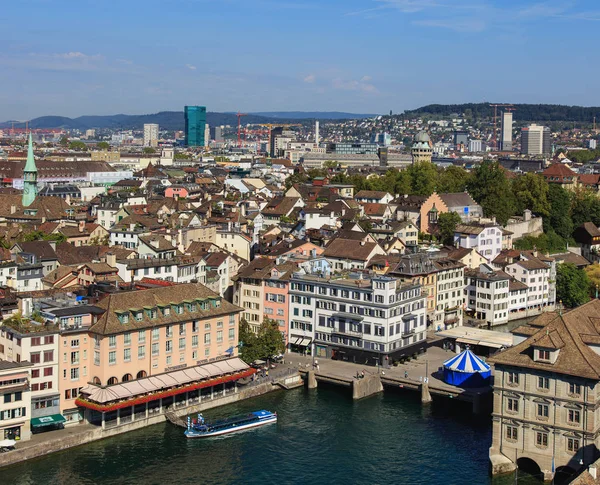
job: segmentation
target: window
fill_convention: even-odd
[[[538,359],[543,360],[550,360],[550,352],[551,351],[547,350],[538,349]]]
[[[549,388],[549,378],[545,377],[538,377],[538,388],[548,390]]]
[[[54,342],[54,336],[52,335],[48,336],[45,336],[44,340],[44,344],[46,345],[53,344]]]
[[[41,338],[39,337],[34,337],[32,338],[31,339],[31,346],[37,346],[41,345]]]
[[[204,336],[204,344],[206,345],[210,345],[211,341],[211,337],[210,333],[206,333]]]
[[[140,330],[138,333],[138,343],[142,343],[145,342],[146,338],[146,331],[144,330]]]
[[[538,417],[547,418],[549,417],[549,406],[546,404],[538,404],[537,407],[537,415]]]
[[[159,328],[153,328],[152,331],[152,340],[158,340],[159,338]]]
[[[110,351],[109,354],[109,365],[113,365],[116,364],[116,351]]]
[[[193,333],[198,332],[199,328],[199,322],[197,321],[193,321],[192,324],[192,331]]]
[[[53,357],[53,350],[49,350],[51,351],[44,351],[44,362],[51,362],[54,360]]]
[[[218,330],[219,328],[223,328],[223,321],[217,321],[217,326]]]
[[[41,354],[38,352],[34,353],[31,353],[30,355],[31,361],[33,364],[40,363],[41,361]]]
[[[508,398],[507,402],[507,406],[508,410],[514,412],[518,412],[519,410],[519,403],[518,399],[510,398]]]
[[[128,332],[124,334],[124,345],[130,345],[131,343],[131,334],[132,333]]]
[[[507,426],[506,431],[506,438],[510,440],[517,440],[518,438],[518,428],[514,426]]]
[[[581,393],[581,384],[569,383],[569,394],[580,395]]]
[[[220,330],[218,331],[217,332],[217,343],[222,343],[223,341],[223,332],[224,331]]]
[[[576,453],[579,449],[580,444],[579,439],[572,438],[568,438],[567,441],[567,449],[568,451]]]
[[[543,447],[547,447],[548,445],[548,433],[542,432],[536,432],[536,442],[537,446]]]
[[[138,359],[144,359],[145,357],[145,345],[140,345],[142,346],[138,346]]]
[[[130,348],[126,348],[125,350],[124,348],[124,362],[130,362],[131,360],[131,350]]]
[[[198,335],[193,335],[192,338],[192,347],[197,347],[198,345]]]
[[[79,378],[79,368],[71,368],[70,373],[71,380],[78,380]]]
[[[171,338],[173,336],[173,332],[172,325],[171,327],[170,325],[166,327],[166,336],[167,338]]]
[[[94,365],[100,365],[100,352],[98,351],[94,351]]]
[[[79,339],[72,339],[71,342],[71,347],[79,347]]]
[[[579,424],[580,422],[580,411],[578,410],[573,410],[569,409],[568,411],[568,415],[567,419],[569,423],[574,424]]]
[[[170,355],[166,357],[166,363],[167,365],[171,365],[172,363],[172,358]]]
[[[152,346],[152,356],[158,356],[159,354],[159,344],[157,343],[153,343]]]
[[[185,349],[186,345],[186,340],[183,336],[183,338],[179,338],[179,349]]]
[[[36,378],[40,377],[40,370],[38,369],[33,369],[32,372],[32,378]]]
[[[211,324],[209,323],[205,323],[204,328],[205,330],[209,330],[210,332],[211,328]]]
[[[229,334],[228,336],[229,340],[234,340],[235,338],[235,329],[229,329]]]
[[[186,333],[186,325],[187,324],[183,323],[179,325],[179,335],[185,335]]]
[[[74,351],[72,352],[71,353],[71,364],[79,364],[79,351]]]
[[[117,341],[116,336],[109,336],[109,347],[112,348],[116,347]]]
[[[229,317],[229,326],[235,326],[235,315],[233,314],[232,313]]]
[[[509,384],[513,384],[515,385],[519,384],[519,374],[515,372],[508,372],[507,374],[508,382]]]
[[[172,340],[168,340],[167,342],[166,340],[166,347],[165,345],[166,352],[171,352],[173,347]]]

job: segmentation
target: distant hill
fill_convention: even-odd
[[[158,123],[161,129],[168,130],[184,130],[184,118],[183,111],[164,111],[155,114],[137,115],[127,115],[123,114],[99,116],[82,116],[75,118],[56,116],[43,116],[29,120],[29,127],[34,129],[45,128],[58,128],[83,130],[92,128],[101,129],[141,129],[145,123]],[[251,124],[281,122],[305,122],[310,119],[353,119],[371,116],[336,112],[273,112],[271,113],[252,113],[242,118],[242,122]],[[210,126],[229,125],[237,125],[237,116],[233,113],[207,112],[207,122]],[[0,123],[0,129],[13,127],[11,121]],[[25,128],[25,122],[14,123],[14,128]]]
[[[554,121],[577,122],[585,122],[592,123],[594,116],[600,121],[600,107],[589,107],[543,104],[514,104],[515,110],[513,113],[514,119],[518,121],[535,121],[544,122]],[[456,114],[461,114],[468,110],[470,110],[474,118],[489,118],[493,116],[493,108],[487,103],[468,103],[452,105],[434,104],[421,107],[414,110],[408,110],[404,112],[404,116],[414,117],[426,114],[437,116],[446,117]],[[500,112],[501,108],[497,110]]]
[[[312,112],[293,111],[289,112],[257,112],[252,114],[274,118],[312,119],[319,120],[363,119],[378,116],[374,114],[359,114],[343,112]]]

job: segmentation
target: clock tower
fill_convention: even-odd
[[[37,186],[37,168],[35,164],[31,132],[29,137],[27,161],[23,171],[24,188],[23,189],[22,203],[24,207],[29,206],[35,199],[38,193]]]

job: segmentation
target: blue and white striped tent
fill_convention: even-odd
[[[459,354],[443,363],[444,371],[444,381],[449,384],[461,387],[481,387],[487,385],[491,374],[491,367],[471,351],[467,349]]]

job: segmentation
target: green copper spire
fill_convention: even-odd
[[[36,172],[37,174],[37,168],[35,164],[32,137],[31,132],[29,135],[28,148],[27,161],[24,170],[24,172]]]
[[[32,139],[32,136],[30,132],[29,137],[27,161],[23,171],[23,176],[24,186],[23,190],[22,203],[24,207],[30,206],[37,196],[37,168],[35,164]]]

